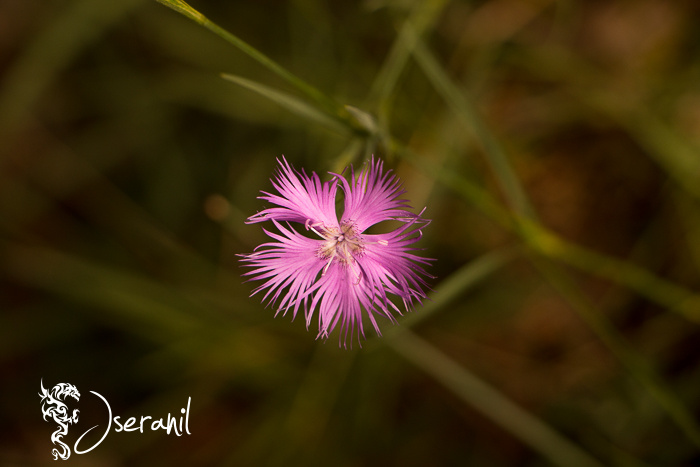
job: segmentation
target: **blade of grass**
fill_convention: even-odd
[[[347,126],[343,125],[343,122],[330,116],[326,113],[294,96],[254,81],[230,74],[221,74],[222,78],[255,92],[297,115],[303,118],[323,126],[333,131],[346,136],[349,134]]]
[[[548,231],[534,220],[534,213],[516,176],[510,165],[504,152],[469,101],[444,72],[434,57],[420,40],[415,36],[414,56],[445,101],[468,128],[473,127],[474,132],[481,142],[497,178],[519,217],[515,218],[515,231],[524,238],[529,245],[549,257],[577,267],[595,275],[621,283],[656,302],[680,313],[696,322],[700,322],[700,297],[670,282],[662,280],[642,268],[623,261],[608,257],[565,241]],[[496,209],[492,203],[486,201],[483,195],[475,193],[467,193],[473,199],[478,199],[480,206],[487,206],[491,215],[498,213],[498,221],[503,224],[504,219],[508,214]],[[680,167],[688,169],[690,157],[686,153],[683,158],[679,156],[675,158]],[[656,139],[665,141],[669,133],[655,129]],[[459,183],[451,179],[450,186],[466,186],[463,179]],[[471,192],[479,188],[472,185]],[[464,195],[466,187],[459,189]],[[652,119],[641,119],[648,123]],[[408,28],[411,33],[416,33]]]
[[[169,336],[188,333],[200,326],[199,316],[204,315],[199,306],[179,294],[173,296],[173,290],[148,278],[109,267],[49,248],[20,246],[7,244],[3,252],[2,269],[17,281],[76,301],[109,312],[104,318],[110,321],[115,318],[122,327],[129,332],[142,335],[150,340],[167,341]]]
[[[453,191],[488,217],[507,230],[512,230],[514,223],[512,216],[487,190],[450,169],[441,167],[437,168],[428,163],[416,154],[409,148],[393,138],[390,142],[392,150],[398,154],[404,160]]]
[[[475,286],[514,259],[522,250],[516,247],[509,247],[489,252],[471,261],[441,281],[439,285],[431,296],[431,300],[423,304],[419,313],[413,313],[401,322],[401,326],[390,328],[386,334],[390,335],[415,326],[452,303],[469,289]]]
[[[382,143],[388,150],[387,156],[391,157],[391,146],[388,131],[390,124],[390,102],[399,77],[405,68],[414,46],[414,38],[407,30],[407,24],[413,24],[417,34],[421,34],[430,29],[447,3],[445,0],[430,0],[432,1],[417,2],[416,6],[400,31],[372,84],[366,98],[366,106],[376,112],[382,130],[377,133]]]
[[[631,347],[611,324],[601,314],[594,311],[594,307],[589,300],[567,276],[562,274],[557,266],[548,262],[535,260],[535,264],[551,285],[564,297],[577,313],[596,334],[621,363],[625,366],[629,373],[639,381],[649,392],[695,445],[700,447],[700,429],[692,414],[664,383],[656,373],[638,353]]]
[[[598,277],[607,279],[614,283],[623,285],[656,303],[670,310],[679,313],[692,322],[700,323],[700,298],[698,294],[672,282],[663,279],[643,268],[626,261],[607,256],[567,241],[558,236],[541,225],[531,221],[521,219],[518,225],[519,234],[534,250],[548,258],[568,264]]]
[[[472,134],[481,146],[488,161],[497,178],[506,197],[516,213],[522,216],[530,217],[534,216],[533,210],[518,179],[515,174],[502,147],[483,121],[472,103],[447,75],[434,56],[420,39],[411,25],[407,23],[405,30],[414,43],[413,55],[430,81],[447,104],[464,125],[465,129]]]
[[[594,276],[603,278],[626,287],[673,312],[679,313],[691,321],[700,323],[700,296],[696,293],[656,275],[642,267],[623,260],[613,258],[567,241],[534,220],[514,216],[505,209],[482,187],[452,171],[436,169],[423,161],[406,147],[395,141],[391,141],[394,149],[402,158],[436,179],[504,228],[516,234],[531,248],[549,259],[567,264]]]
[[[700,148],[694,146],[679,135],[668,125],[646,108],[635,101],[633,109],[625,109],[621,112],[606,102],[601,102],[600,106],[610,115],[614,116],[619,124],[624,128],[669,175],[682,189],[697,200],[700,200]]]
[[[222,38],[290,84],[317,105],[325,112],[335,117],[346,124],[351,131],[366,133],[370,132],[348,112],[345,107],[326,95],[315,87],[298,77],[270,58],[238,37],[222,28],[185,2],[181,0],[155,0],[158,2],[180,13]]]
[[[315,446],[322,442],[324,434],[328,429],[333,409],[337,402],[341,391],[347,380],[358,353],[339,354],[328,352],[326,347],[317,347],[314,352],[307,366],[303,379],[299,385],[297,391],[288,411],[281,436],[290,440],[272,456],[278,462],[271,462],[276,465],[286,465],[293,459],[299,464],[315,464],[315,450],[308,450],[304,446]]]
[[[599,90],[602,79],[593,66],[560,48],[552,48],[538,54],[526,53],[527,61],[516,63],[531,69],[536,68],[540,75],[575,84],[569,88],[586,106],[594,108],[612,117],[635,138],[686,192],[696,198],[700,198],[700,151],[684,140],[634,98]],[[657,303],[683,315],[694,322],[700,322],[700,296],[672,283],[659,278],[644,269],[627,262],[608,257],[565,241],[535,224],[523,223],[522,228],[531,245],[547,256],[556,258],[575,267],[624,285]],[[531,228],[538,231],[533,236],[527,233]]]
[[[407,63],[412,51],[417,37],[432,27],[447,2],[443,0],[430,0],[432,1],[417,2],[415,8],[401,29],[371,87],[367,99],[370,104],[380,106],[384,104],[393,91],[399,78]]]
[[[566,467],[601,467],[603,464],[569,440],[564,437],[540,420],[518,406],[497,390],[483,381],[433,346],[406,329],[402,334],[386,340],[387,345],[408,361],[425,372],[471,406],[496,423],[555,464]]]
[[[510,61],[514,64],[534,72],[539,76],[567,84],[566,91],[576,98],[584,107],[606,115],[611,118],[634,139],[659,166],[688,194],[696,199],[700,199],[700,149],[684,138],[667,123],[658,117],[658,113],[639,97],[639,93],[607,89],[604,74],[592,64],[562,48],[556,47],[544,47],[535,52],[528,50],[511,56]]]
[[[566,241],[531,219],[513,217],[495,202],[485,190],[453,172],[437,171],[426,166],[405,147],[399,151],[404,159],[415,163],[436,177],[447,186],[451,188],[510,230],[517,234],[531,249],[550,261],[564,262],[592,274],[626,286],[643,296],[683,315],[692,321],[700,322],[700,297],[677,285],[656,276],[643,268],[622,260],[614,259]],[[639,370],[642,360],[627,343],[615,332],[614,328],[604,317],[581,305],[584,296],[574,285],[566,296],[582,297],[573,302],[574,308],[601,340],[657,401],[694,444],[700,446],[700,431],[681,402],[654,377],[652,371]],[[548,262],[549,278],[557,277],[565,283],[570,282],[568,275],[556,264]]]

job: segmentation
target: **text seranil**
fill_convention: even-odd
[[[168,435],[173,431],[177,437],[183,434],[191,434],[189,428],[189,416],[191,397],[188,397],[186,408],[181,408],[181,417],[175,417],[168,413],[167,417],[156,419],[150,416],[141,416],[137,424],[137,417],[130,417],[124,423],[120,422],[120,416],[112,417],[112,411],[110,406],[106,399],[98,393],[91,391],[90,392],[101,399],[106,405],[108,412],[107,426],[100,440],[91,447],[82,451],[78,449],[78,445],[84,436],[99,425],[96,425],[86,431],[79,437],[74,446],[74,450],[75,454],[83,454],[89,452],[102,443],[109,433],[111,429],[112,421],[118,427],[113,430],[116,432],[131,432],[135,431],[144,432],[144,427],[149,427],[152,431],[165,430]]]

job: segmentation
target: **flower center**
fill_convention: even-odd
[[[354,231],[352,223],[345,222],[341,225],[339,229],[335,227],[327,228],[322,228],[319,233],[324,240],[319,250],[319,256],[330,261],[336,259],[344,264],[353,263],[358,255],[361,255],[364,250],[364,243],[362,237]]]

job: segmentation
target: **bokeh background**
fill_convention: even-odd
[[[104,395],[115,415],[167,417],[191,401],[190,436],[112,432],[93,452],[70,457],[70,465],[127,465],[540,466],[549,465],[700,466],[699,300],[700,228],[700,7],[696,1],[451,0],[285,1],[230,2],[194,0],[191,6],[325,96],[317,99],[251,54],[184,15],[151,0],[0,0],[0,464],[5,465],[52,465],[50,436],[56,426],[41,419],[39,387],[72,382],[81,392],[81,419],[65,439],[70,446],[88,427],[106,421],[90,390]],[[430,302],[393,324],[382,320],[383,338],[370,331],[362,345],[339,347],[337,331],[324,343],[301,320],[274,316],[242,279],[237,254],[249,252],[265,238],[260,227],[243,221],[265,206],[256,196],[269,188],[277,157],[283,154],[296,167],[322,174],[362,163],[375,153],[400,175],[412,205],[432,220],[419,246],[433,259]]]

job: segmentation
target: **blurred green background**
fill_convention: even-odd
[[[41,419],[39,384],[73,383],[81,391],[81,418],[65,439],[70,446],[89,426],[105,422],[90,390],[104,395],[115,415],[164,417],[191,402],[190,436],[112,432],[93,452],[69,458],[71,465],[135,465],[532,466],[557,465],[700,466],[700,340],[700,274],[700,6],[696,1],[414,0],[228,2],[196,0],[191,5],[235,39],[150,0],[0,0],[0,464],[5,465],[53,465],[50,437],[56,426]],[[297,168],[324,174],[378,155],[401,177],[412,205],[433,220],[419,245],[434,259],[431,301],[394,325],[382,320],[383,338],[370,331],[362,346],[339,347],[337,330],[324,344],[301,318],[273,317],[242,279],[237,254],[249,252],[266,238],[259,225],[245,225],[243,220],[264,207],[257,193],[271,189],[269,180],[282,153]],[[271,60],[245,50],[246,42]]]

